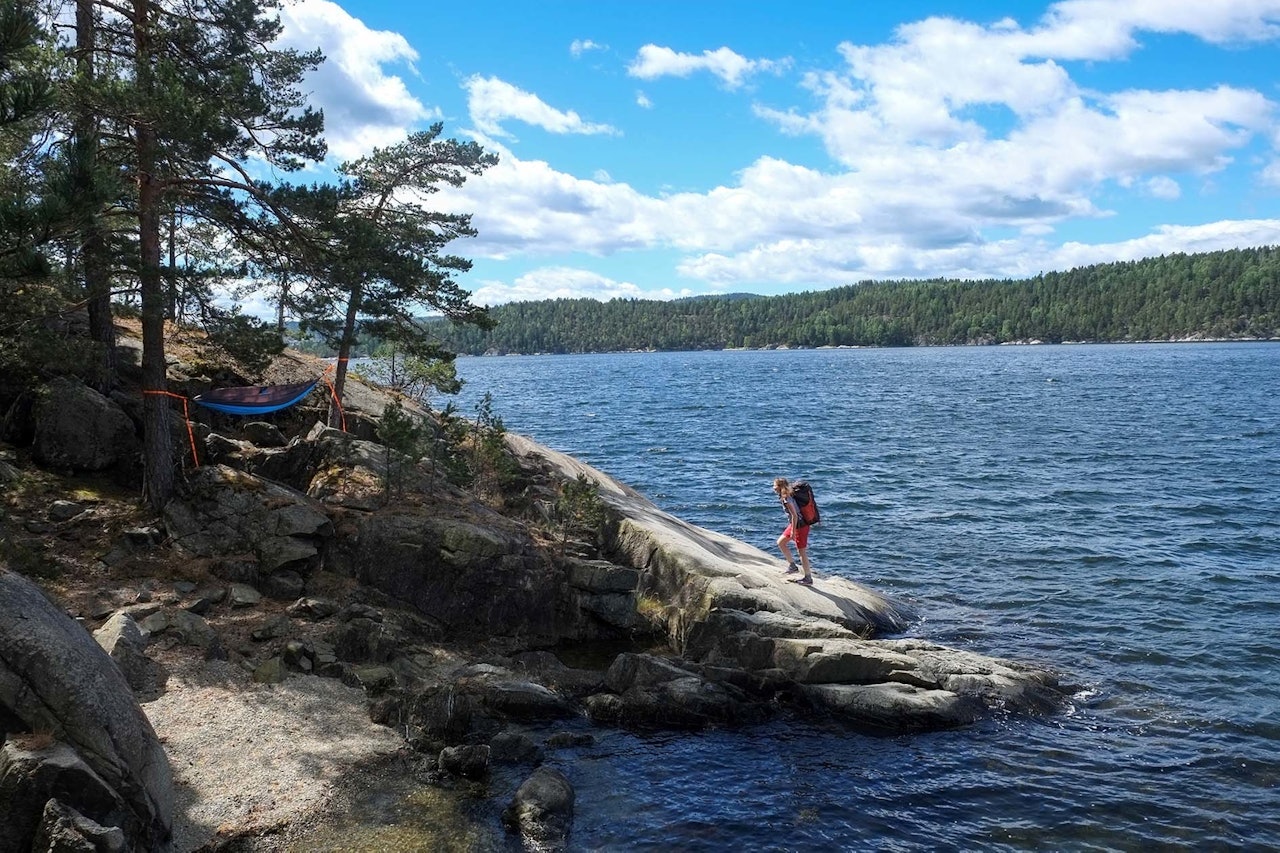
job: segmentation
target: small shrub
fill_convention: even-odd
[[[486,392],[476,407],[476,418],[469,441],[473,482],[478,493],[499,496],[505,493],[518,476],[519,468],[507,449],[505,439],[505,426],[501,418],[494,413],[492,393]]]
[[[425,431],[422,423],[407,413],[398,399],[385,406],[377,430],[377,436],[386,449],[385,467],[386,475],[385,481],[386,497],[388,501],[403,489],[405,459],[415,460],[422,455]]]
[[[643,594],[638,597],[636,604],[637,615],[647,624],[652,631],[660,631],[665,630],[667,615],[667,608],[665,604],[651,595]]]
[[[433,476],[442,476],[454,485],[467,486],[473,479],[463,447],[470,430],[467,420],[458,415],[456,406],[451,401],[429,421],[425,437]]]
[[[563,482],[559,495],[553,507],[553,515],[558,529],[561,555],[563,556],[567,543],[571,538],[582,537],[590,539],[593,543],[598,539],[600,530],[607,518],[605,507],[599,496],[599,483],[583,474],[579,474],[575,480]]]

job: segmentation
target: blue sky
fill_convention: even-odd
[[[475,264],[462,283],[481,304],[556,297],[657,298],[728,292],[780,293],[827,288],[868,279],[1019,277],[1106,261],[1280,243],[1280,0],[1067,0],[1063,2],[641,2],[506,2],[425,5],[384,0],[294,0],[283,7],[284,45],[322,50],[329,59],[306,83],[325,111],[332,162],[353,158],[440,120],[446,136],[479,140],[501,163],[464,187],[432,195],[432,206],[471,213],[480,236],[450,246]]]

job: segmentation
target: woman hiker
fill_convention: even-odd
[[[813,580],[807,553],[809,526],[803,522],[798,505],[792,495],[791,487],[787,478],[775,478],[773,489],[778,496],[788,517],[788,525],[777,540],[777,545],[788,565],[785,574],[793,574],[800,571],[789,549],[790,544],[794,544],[800,560],[800,566],[803,570],[803,576],[794,581],[804,585],[813,585]]]

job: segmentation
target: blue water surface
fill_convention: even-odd
[[[1065,712],[1046,718],[999,718],[958,731],[894,738],[862,736],[835,724],[781,723],[753,729],[652,736],[606,731],[595,746],[557,758],[578,791],[573,850],[1077,850],[1280,849],[1280,446],[1279,344],[1256,343],[656,353],[459,359],[464,413],[487,391],[508,428],[578,457],[630,484],[676,516],[771,550],[783,520],[770,489],[773,476],[805,477],[814,484],[825,519],[810,543],[816,571],[854,579],[912,604],[922,615],[909,634],[982,653],[1048,664],[1064,673],[1075,694]]]

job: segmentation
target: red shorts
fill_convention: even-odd
[[[789,524],[783,533],[783,536],[793,541],[798,549],[803,549],[807,548],[808,539],[811,526],[807,525],[802,526],[795,532]]]

